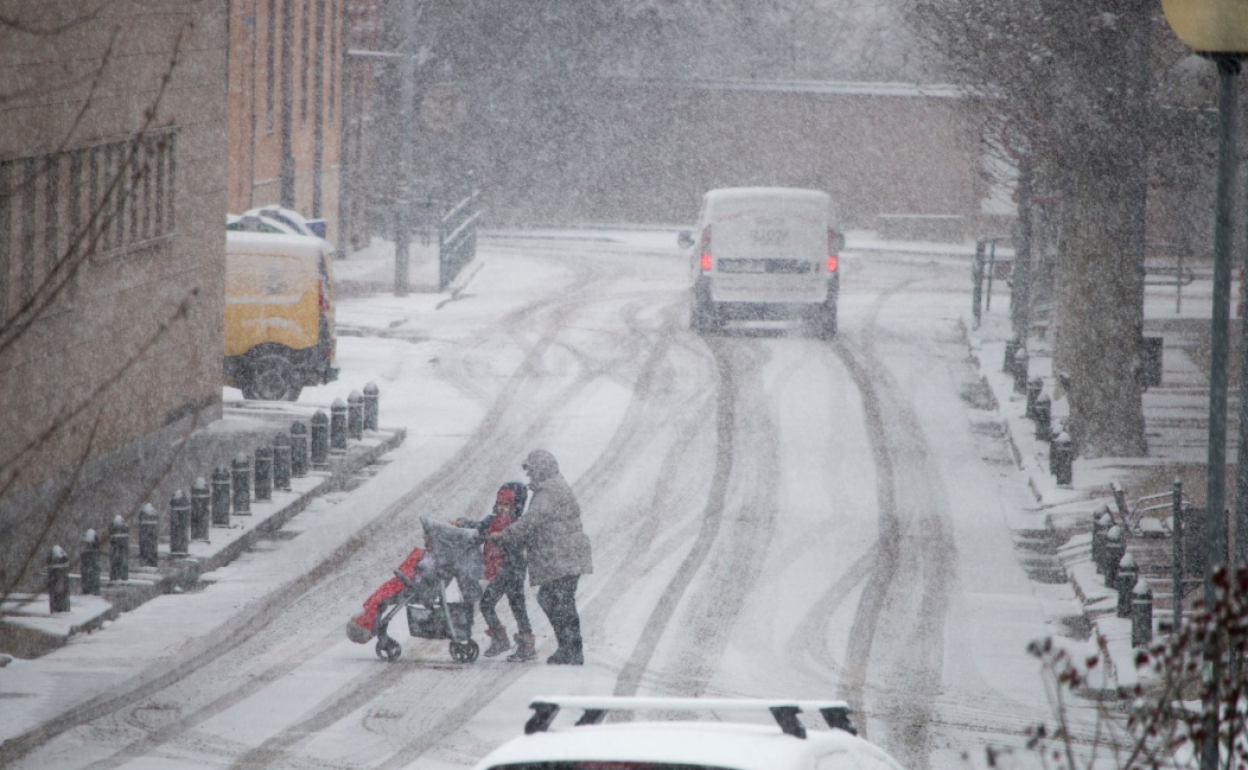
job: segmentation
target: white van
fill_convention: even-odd
[[[837,301],[839,285],[838,254],[845,241],[830,225],[831,197],[816,189],[760,188],[721,188],[705,193],[696,230],[680,232],[680,245],[690,248],[693,277],[691,327],[700,333],[719,331],[728,320],[796,319],[804,322],[813,334],[826,340],[834,336],[837,326]]]

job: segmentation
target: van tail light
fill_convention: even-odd
[[[837,252],[839,251],[843,243],[842,237],[832,227],[827,228],[828,246],[827,272],[832,273],[837,270],[838,262]]]
[[[827,259],[827,271],[830,273],[837,271],[838,259],[836,255],[830,254]]]
[[[327,284],[325,278],[321,277],[318,282],[318,295],[319,309],[320,313],[324,315],[329,313],[331,308],[327,288]]]
[[[711,226],[707,225],[702,231],[700,245],[699,247],[701,255],[700,267],[703,272],[709,272],[712,268],[711,243]]]

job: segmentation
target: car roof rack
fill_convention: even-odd
[[[525,725],[525,735],[546,731],[561,708],[581,709],[583,713],[575,724],[579,726],[599,724],[608,711],[672,710],[679,711],[769,711],[784,733],[799,738],[806,738],[806,730],[796,716],[803,711],[820,713],[830,728],[843,730],[852,734],[858,734],[849,719],[850,707],[844,700],[755,699],[701,698],[560,696],[538,696],[529,703],[534,712]]]

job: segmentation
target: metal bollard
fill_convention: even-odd
[[[340,398],[331,403],[329,438],[330,453],[336,455],[345,454],[347,447],[347,404]]]
[[[1116,585],[1118,593],[1117,616],[1121,618],[1127,618],[1131,616],[1132,599],[1135,586],[1139,576],[1139,569],[1132,554],[1125,553],[1119,563],[1117,572]]]
[[[379,422],[379,390],[377,384],[370,382],[366,384],[363,392],[364,404],[364,422],[363,426],[365,430],[378,430]]]
[[[1012,372],[1013,380],[1013,391],[1020,394],[1027,392],[1027,380],[1029,364],[1029,358],[1025,350],[1020,348],[1015,354]]]
[[[272,449],[273,453],[273,484],[275,489],[286,491],[291,491],[292,459],[292,449],[290,437],[284,433],[279,433],[274,440]]]
[[[100,561],[100,539],[95,529],[88,529],[82,537],[80,555],[81,590],[84,595],[98,595],[100,591],[101,568]]]
[[[1153,636],[1153,592],[1145,579],[1141,578],[1137,582],[1133,594],[1131,610],[1132,632],[1132,646],[1137,648],[1146,646],[1151,643]]]
[[[110,581],[127,581],[129,576],[128,568],[129,562],[129,526],[122,515],[117,515],[111,524],[109,540],[110,546]]]
[[[1103,567],[1105,536],[1109,529],[1114,524],[1107,505],[1103,504],[1093,513],[1093,529],[1091,549],[1092,560],[1098,574],[1103,574]]]
[[[1020,340],[1016,339],[1010,339],[1005,342],[1005,347],[1003,367],[1002,371],[1008,374],[1012,374],[1013,370],[1015,354],[1020,349]]]
[[[250,504],[251,493],[250,488],[250,463],[246,454],[240,452],[234,459],[231,466],[233,515],[251,515]]]
[[[211,512],[212,526],[219,527],[230,527],[229,519],[231,500],[230,469],[225,466],[217,466],[212,475],[212,485]]]
[[[1044,441],[1048,441],[1052,438],[1051,429],[1051,399],[1046,393],[1040,393],[1033,408],[1033,418],[1035,422],[1035,438]]]
[[[155,508],[150,504],[144,504],[138,514],[139,524],[139,561],[141,566],[148,567],[158,567],[159,515]]]
[[[307,425],[300,421],[295,421],[292,425],[290,430],[291,448],[291,475],[295,478],[301,478],[307,476],[308,466],[308,430]]]
[[[256,502],[272,500],[273,478],[273,449],[268,446],[261,446],[255,450],[254,493]]]
[[[211,495],[207,481],[200,476],[192,483],[190,503],[190,539],[197,541],[209,541],[210,517],[210,499]]]
[[[1072,484],[1073,478],[1073,454],[1070,437],[1067,432],[1063,431],[1052,439],[1050,446],[1050,471],[1054,475],[1059,486],[1068,486]]]
[[[1029,419],[1036,419],[1036,414],[1035,409],[1043,388],[1043,379],[1036,377],[1026,381],[1026,405],[1025,416]]]
[[[1105,586],[1116,589],[1118,572],[1118,567],[1125,553],[1126,547],[1125,540],[1120,527],[1116,525],[1108,529],[1103,554],[1103,565],[1104,569],[1102,573],[1105,579]]]
[[[353,390],[348,398],[347,434],[349,439],[360,440],[363,436],[364,414],[364,402],[363,395],[357,390]]]
[[[191,503],[184,491],[180,489],[175,491],[170,501],[170,553],[172,558],[186,558],[189,554],[189,542]]]
[[[62,547],[58,545],[53,545],[47,558],[47,587],[49,598],[50,612],[54,613],[71,611],[69,584],[69,557]]]
[[[318,410],[311,419],[310,445],[310,461],[312,469],[326,469],[329,465],[328,459],[329,455],[329,433],[330,419],[323,410]]]

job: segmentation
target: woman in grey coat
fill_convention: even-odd
[[[531,584],[538,586],[537,600],[552,625],[559,648],[546,662],[552,664],[583,664],[583,650],[579,617],[575,602],[575,596],[580,576],[592,573],[591,546],[582,526],[580,507],[570,487],[559,472],[558,463],[550,452],[538,448],[529,454],[522,466],[529,476],[532,494],[525,515],[501,532],[490,536],[502,542],[522,542],[525,546]]]

